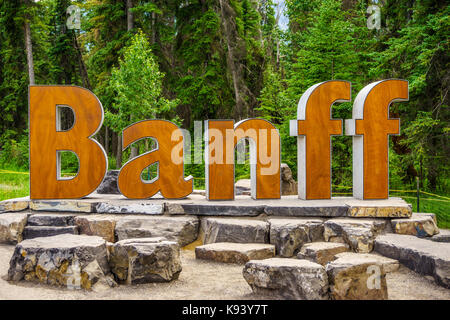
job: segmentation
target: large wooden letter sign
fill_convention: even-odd
[[[298,106],[298,120],[290,120],[290,136],[297,136],[298,154],[298,195],[300,199],[327,199],[331,198],[331,135],[342,135],[342,119],[331,119],[331,106],[336,102],[341,102],[350,101],[351,97],[351,87],[350,82],[344,81],[327,81],[315,85],[309,88],[301,97]]]
[[[180,129],[174,124],[168,121],[162,120],[146,120],[134,124],[123,130],[123,149],[127,148],[130,144],[144,138],[155,138],[158,145],[157,149],[143,154],[127,162],[122,168],[119,174],[118,181],[118,187],[122,194],[129,198],[138,199],[145,199],[155,195],[159,190],[166,199],[175,199],[185,197],[193,192],[193,181],[191,175],[184,180],[184,167],[182,161],[173,161],[179,159],[172,159],[172,150],[180,143],[171,139],[175,135],[182,139],[183,137]],[[141,178],[141,174],[144,169],[155,162],[158,162],[158,176],[154,181],[148,182],[144,182]]]
[[[253,199],[277,199],[281,197],[280,163],[280,139],[279,134],[275,127],[268,121],[260,119],[248,119],[237,123],[234,127],[234,120],[213,120],[205,121],[205,166],[206,194],[208,200],[234,200],[234,153],[235,147],[238,141],[244,138],[249,138],[250,142],[250,152],[251,194]]]
[[[71,86],[30,86],[29,98],[30,146],[30,199],[60,199],[81,198],[93,192],[102,181],[107,169],[107,159],[105,151],[92,137],[102,125],[103,111],[101,104],[93,93],[85,89]],[[209,120],[205,122],[205,179],[207,200],[234,200],[235,147],[241,139],[249,139],[250,146],[251,195],[253,199],[279,199],[281,195],[280,159],[281,149],[279,131],[269,122],[262,119],[247,119],[234,124],[234,120]],[[371,84],[361,89],[354,102],[352,119],[346,119],[346,135],[353,135],[353,196],[360,199],[388,199],[389,135],[399,134],[399,119],[389,119],[389,105],[394,101],[408,101],[408,82],[403,80],[383,80]],[[351,86],[349,81],[332,80],[316,84],[308,89],[300,98],[297,119],[290,122],[290,134],[298,139],[298,195],[300,199],[331,199],[331,135],[342,135],[342,120],[331,118],[331,107],[336,102],[351,101]],[[118,179],[118,187],[124,196],[134,199],[147,199],[159,192],[167,199],[177,199],[187,197],[193,190],[193,180],[191,176],[184,178],[183,146],[184,138],[181,130],[173,123],[163,120],[146,120],[131,125],[123,130],[123,149],[140,139],[153,138],[157,143],[157,148],[129,160],[121,169]],[[59,154],[63,151],[71,151],[77,155],[79,162],[79,170],[76,176],[71,178],[61,178]],[[60,128],[59,109],[63,106],[69,107],[74,111],[75,122],[72,128],[64,131]],[[149,182],[141,179],[143,170],[153,163],[158,163],[158,176]]]
[[[106,173],[107,167],[107,159],[106,154],[101,145],[91,138],[101,126],[103,121],[103,108],[96,96],[87,89],[69,86],[30,86],[29,93],[30,104],[29,117],[30,126],[29,130],[30,144],[30,199],[50,199],[81,198],[93,192],[102,181]],[[70,179],[60,178],[59,151],[72,151],[77,155],[79,162],[79,170],[76,176]],[[68,106],[73,110],[75,119],[73,127],[67,131],[62,131],[58,119],[58,110],[59,106]]]
[[[389,141],[388,136],[394,134],[400,134],[400,124],[399,119],[389,119],[389,106],[392,102],[408,100],[408,82],[403,80],[384,80],[369,84],[360,91],[354,102],[352,119],[346,120],[346,134],[353,136],[353,196],[360,199],[384,199],[388,198],[388,184],[389,157],[388,159]]]

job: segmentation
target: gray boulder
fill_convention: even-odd
[[[15,250],[10,262],[10,267],[8,271],[8,280],[13,281],[18,281],[22,280],[42,283],[51,285],[62,286],[72,289],[91,289],[98,281],[105,280],[109,275],[110,271],[108,263],[106,242],[101,237],[81,236],[65,234],[56,236],[41,238],[37,238],[23,241],[16,246]]]
[[[199,222],[197,217],[193,216],[128,216],[119,219],[116,224],[115,231],[118,241],[126,239],[137,238],[162,237],[166,238],[168,240],[177,242],[182,247],[196,240],[198,236]]]
[[[361,253],[370,253],[373,249],[374,238],[384,232],[387,227],[387,221],[379,219],[367,219],[361,218],[357,219],[345,218],[338,218],[325,221],[324,226],[324,235],[325,241],[332,242],[347,243],[353,251]]]
[[[28,214],[24,213],[5,213],[0,215],[0,243],[4,243],[13,244],[20,242],[23,238],[22,234],[26,224],[27,220]]]
[[[341,253],[342,256],[333,261],[329,262],[326,266],[326,270],[328,274],[330,285],[331,298],[337,300],[384,300],[388,299],[388,295],[386,279],[386,272],[383,264],[378,259],[360,255],[361,254],[347,254]]]
[[[180,249],[177,243],[172,241],[166,241],[162,238],[147,238],[123,240],[114,244],[109,247],[110,265],[112,272],[120,282],[128,284],[133,284],[157,282],[168,282],[177,279],[182,269],[180,257]]]
[[[391,220],[392,228],[396,234],[413,235],[421,238],[426,237],[430,237],[439,233],[439,230],[433,217],[427,214],[420,214],[414,213],[411,218],[401,219],[395,219]]]
[[[289,167],[286,163],[282,163],[281,166],[281,194],[284,195],[294,195],[298,194],[298,185],[296,181],[294,180],[291,169]]]
[[[120,170],[108,170],[107,173],[99,187],[97,188],[96,192],[100,194],[120,194],[117,183],[118,177]]]
[[[288,219],[275,218],[273,219],[269,219],[270,227],[270,243],[275,245],[277,254],[283,257],[291,257],[296,254],[305,243],[323,240],[323,220],[316,218],[306,218]]]

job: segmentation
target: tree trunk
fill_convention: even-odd
[[[105,131],[104,146],[107,156],[109,153],[109,130],[107,126],[105,126]]]
[[[24,28],[24,36],[27,58],[28,71],[29,79],[29,84],[34,86],[35,82],[34,65],[33,57],[32,44],[30,26],[28,19],[28,16],[25,17]],[[28,1],[24,1],[25,5],[27,5]]]
[[[232,37],[229,23],[226,18],[227,18],[224,5],[223,0],[219,0],[221,15],[222,24],[225,35],[225,39],[227,46],[227,63],[229,67],[230,71],[232,75],[233,85],[235,97],[235,104],[234,115],[235,119],[239,120],[244,117],[244,107],[245,103],[240,93],[239,87],[240,83],[239,68],[239,61],[237,61],[233,55],[233,49],[231,45]]]
[[[117,146],[116,163],[116,168],[119,169],[121,168],[122,164],[122,133],[118,133],[117,136]]]
[[[76,50],[79,64],[81,79],[82,79],[83,87],[87,88],[87,89],[91,90],[91,87],[88,75],[86,66],[83,60],[82,55],[81,49],[78,42],[77,38],[77,34],[74,32],[73,44],[75,49]]]
[[[127,0],[126,9],[127,7],[127,31],[131,31],[133,28],[134,27],[133,14],[131,10],[133,7],[133,5],[132,0]],[[133,158],[137,156],[138,155],[138,151],[137,146],[133,145],[131,147],[131,151],[130,158]],[[131,115],[130,114],[130,118],[131,122],[133,120],[133,116]]]
[[[133,8],[133,4],[132,0],[127,0],[126,4],[127,18],[127,31],[129,31],[133,29],[134,25],[133,16],[133,12],[130,10]]]

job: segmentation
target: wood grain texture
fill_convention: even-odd
[[[103,119],[103,110],[101,104],[95,95],[87,89],[73,86],[30,86],[29,91],[30,181],[30,199],[65,199],[80,198],[89,194],[94,191],[102,181],[106,173],[107,167],[107,158],[102,146],[90,137],[101,127]],[[57,169],[57,151],[73,151],[79,158],[79,170],[77,175],[69,180],[59,180]],[[69,131],[57,131],[57,106],[69,106],[75,114],[75,124]]]
[[[378,83],[368,92],[364,100],[363,109],[363,119],[356,119],[355,126],[355,135],[363,135],[363,199],[385,199],[389,197],[389,158],[388,154],[389,138],[389,134],[400,134],[400,123],[399,119],[389,119],[389,105],[394,101],[403,101],[408,100],[408,82],[403,80],[386,80]]]
[[[350,101],[351,97],[351,87],[350,82],[344,81],[334,80],[324,82],[314,86],[311,90],[307,90],[305,99],[300,99],[299,106],[299,119],[297,123],[297,135],[306,137],[303,139],[298,139],[298,146],[299,150],[298,157],[298,170],[306,171],[298,176],[299,184],[299,198],[304,199],[331,199],[331,136],[336,135],[342,135],[342,119],[331,119],[331,108],[334,102],[339,102]]]
[[[208,200],[234,200],[234,151],[238,141],[244,138],[249,138],[251,151],[251,162],[252,198],[257,199],[278,199],[281,195],[280,166],[280,158],[281,150],[279,133],[271,123],[262,119],[246,119],[234,125],[234,121],[230,120],[211,120],[206,122],[206,144],[205,153],[207,158],[206,171],[206,176],[207,188],[206,192]]]
[[[193,190],[193,182],[192,177],[184,178],[184,165],[182,160],[183,154],[183,136],[181,130],[174,124],[169,121],[161,120],[146,120],[135,123],[123,130],[123,149],[125,149],[132,143],[140,139],[147,138],[154,138],[157,142],[157,149],[147,152],[132,159],[125,164],[120,171],[118,179],[118,186],[122,194],[128,198],[135,199],[145,199],[151,197],[160,191],[163,197],[167,199],[174,199],[183,198],[189,195]],[[157,162],[158,164],[158,177],[151,182],[144,182],[141,178],[141,174],[144,169],[150,165]]]

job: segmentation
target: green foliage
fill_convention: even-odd
[[[132,122],[155,117],[173,120],[192,130],[194,120],[229,118],[263,117],[278,126],[282,142],[282,159],[297,173],[297,138],[289,136],[289,119],[295,119],[298,100],[308,87],[318,82],[334,79],[351,80],[353,99],[361,88],[374,81],[390,78],[401,78],[409,81],[410,102],[395,103],[390,107],[391,117],[401,118],[401,136],[390,138],[390,187],[401,190],[415,189],[415,178],[419,177],[422,190],[450,195],[449,171],[450,145],[448,140],[450,128],[449,90],[450,84],[450,7],[446,1],[422,1],[390,0],[380,3],[382,22],[380,30],[367,30],[367,1],[309,0],[286,0],[286,14],[289,19],[288,29],[283,31],[277,26],[274,1],[270,0],[132,1],[133,28],[128,30],[126,0],[42,0],[36,1],[0,1],[0,132],[0,167],[24,170],[28,168],[27,103],[28,78],[26,53],[24,42],[24,22],[30,23],[36,84],[74,84],[89,88],[98,96],[106,111],[106,124],[110,130],[100,130],[96,137],[104,146],[108,140],[109,168],[116,167],[117,133]],[[352,182],[352,150],[351,137],[332,137],[333,158],[332,165],[333,192],[349,192]],[[82,10],[81,30],[69,30],[65,25],[69,4],[78,4]],[[186,173],[195,176],[195,188],[204,188],[204,164],[186,164]],[[332,113],[333,118],[347,119],[351,117],[352,103],[340,103],[333,106]],[[63,156],[64,172],[74,172],[78,162],[69,154]],[[444,202],[423,200],[431,206],[421,210],[449,211]],[[248,165],[236,165],[236,178],[249,178]],[[148,142],[136,146],[141,152],[151,147]],[[122,153],[125,159],[131,154],[128,148]]]
[[[156,62],[144,34],[139,31],[133,38],[130,46],[125,49],[124,55],[123,59],[119,59],[119,68],[113,69],[109,86],[111,91],[115,96],[112,106],[112,110],[108,110],[106,113],[107,122],[110,127],[118,132],[122,131],[125,127],[140,120],[156,118],[163,116],[173,110],[179,102],[176,100],[168,100],[162,96],[162,79],[164,76],[159,70]],[[114,109],[117,113],[113,113]]]
[[[5,138],[4,143],[0,152],[0,167],[5,168],[26,170],[29,166],[29,161],[28,140],[27,133],[21,136],[19,141],[17,141],[13,138]]]

